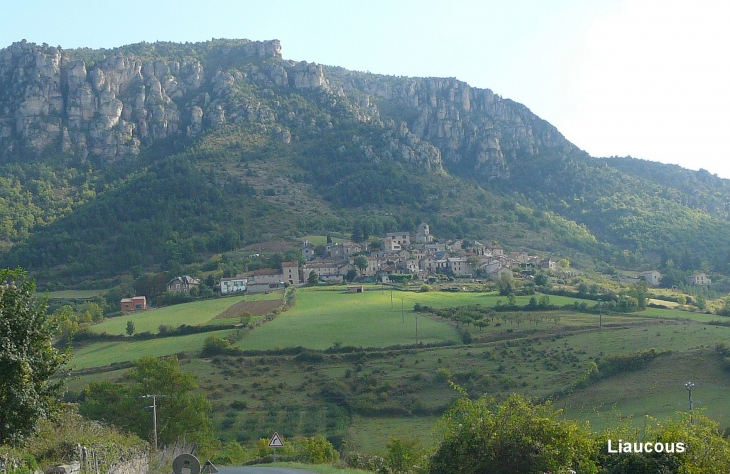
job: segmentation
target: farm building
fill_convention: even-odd
[[[132,298],[125,298],[120,300],[121,311],[126,312],[146,309],[146,296],[136,296]]]

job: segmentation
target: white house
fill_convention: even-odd
[[[220,290],[222,295],[237,292],[242,292],[246,291],[248,279],[243,277],[232,277],[228,278],[222,278],[220,282]]]

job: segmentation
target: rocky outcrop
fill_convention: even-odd
[[[452,78],[399,78],[351,72],[340,68],[327,68],[331,88],[342,90],[350,98],[363,106],[373,115],[382,119],[392,115],[394,110],[410,116],[406,125],[415,137],[433,144],[439,149],[445,164],[488,179],[510,177],[510,166],[518,165],[519,157],[532,156],[546,148],[558,148],[566,153],[575,148],[553,126],[534,115],[525,107],[510,100],[503,99],[488,89],[479,89]],[[374,104],[379,101],[388,101],[388,110],[380,111]]]
[[[110,160],[137,155],[145,145],[170,138],[199,136],[205,129],[243,122],[254,122],[273,129],[286,144],[296,139],[294,128],[333,128],[331,117],[304,120],[295,110],[279,108],[279,94],[288,89],[315,100],[319,110],[330,113],[344,108],[352,119],[382,126],[385,145],[359,144],[364,156],[372,160],[394,160],[411,163],[432,171],[442,170],[442,165],[484,179],[509,178],[511,167],[546,148],[557,148],[567,153],[574,148],[556,129],[519,104],[502,98],[487,89],[478,89],[452,78],[400,78],[361,73],[311,63],[282,60],[280,41],[217,40],[194,45],[137,45],[108,52],[102,60],[87,64],[79,53],[22,41],[0,51],[0,155],[20,145],[38,152],[55,151]]]
[[[225,95],[235,80],[230,74],[218,71],[206,76],[202,62],[195,59],[176,61],[162,59],[142,61],[133,54],[114,52],[91,68],[82,60],[75,60],[63,49],[37,45],[22,41],[0,51],[0,151],[8,151],[20,144],[37,152],[50,150],[85,156],[92,155],[110,160],[140,153],[140,146],[171,137],[199,135],[204,127],[204,116],[209,114],[208,123],[216,126],[226,122],[226,110],[207,94],[189,103],[183,100],[210,85],[214,99]],[[265,42],[245,42],[235,46],[221,46],[216,53],[251,58],[280,59],[280,44],[277,40]],[[316,81],[305,74],[298,79],[302,86],[312,86]]]

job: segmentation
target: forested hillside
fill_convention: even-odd
[[[454,79],[381,76],[283,59],[279,41],[216,40],[203,43],[144,43],[108,50],[65,50],[20,41],[0,52],[0,237],[3,244],[0,265],[28,267],[44,283],[69,285],[112,280],[133,268],[170,268],[259,241],[295,239],[310,232],[352,232],[357,228],[371,235],[397,230],[413,230],[421,221],[429,222],[435,235],[491,240],[507,247],[567,256],[585,266],[602,260],[630,268],[647,268],[691,253],[697,265],[725,272],[729,254],[728,181],[699,172],[627,158],[598,159],[588,156],[525,106]]]

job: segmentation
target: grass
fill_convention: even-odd
[[[434,416],[402,417],[366,417],[355,415],[351,425],[348,429],[348,435],[353,449],[359,452],[385,454],[388,441],[392,438],[405,439],[418,438],[426,447],[435,444],[432,430],[439,417]]]
[[[337,290],[309,288],[297,291],[297,305],[270,322],[258,328],[243,338],[238,347],[245,349],[269,349],[300,346],[317,349],[324,349],[332,346],[337,342],[345,346],[368,347],[379,347],[403,344],[414,344],[416,340],[416,321],[412,306],[404,306],[403,313],[395,298],[392,307],[389,292],[372,291],[356,294],[347,293],[344,287]],[[458,341],[458,334],[452,326],[426,317],[418,317],[418,338],[420,342],[429,343],[448,341]]]
[[[695,383],[693,391],[694,408],[719,423],[721,430],[730,426],[730,399],[726,396],[730,375],[722,366],[721,362],[711,349],[690,351],[656,359],[645,370],[620,374],[576,392],[559,401],[559,405],[565,408],[567,417],[589,420],[594,428],[601,429],[610,424],[615,424],[617,419],[624,419],[630,417],[633,425],[639,427],[645,423],[647,415],[662,420],[674,416],[678,411],[688,411],[688,393],[683,384],[689,380]]]
[[[97,289],[93,290],[64,290],[41,293],[39,293],[39,296],[43,296],[47,295],[51,299],[90,299],[104,295],[108,290],[104,289]]]
[[[225,330],[174,337],[161,338],[143,341],[128,341],[99,342],[87,345],[75,350],[70,366],[79,369],[109,365],[113,363],[131,361],[146,356],[160,357],[184,352],[201,350],[205,339],[212,334],[222,338],[231,332],[231,330]]]
[[[306,240],[310,242],[315,246],[322,245],[327,245],[327,235],[306,235],[300,240]],[[332,243],[344,243],[345,239],[337,237],[331,237]]]
[[[694,398],[707,415],[727,427],[730,404],[724,396],[730,377],[712,349],[717,342],[730,340],[730,328],[704,324],[718,316],[674,310],[651,309],[640,313],[603,315],[604,329],[597,329],[598,315],[567,311],[547,312],[561,316],[558,322],[510,324],[508,312],[498,327],[495,322],[482,330],[467,325],[472,334],[492,335],[469,345],[458,344],[442,347],[374,350],[350,354],[324,354],[314,359],[272,355],[246,356],[240,355],[185,359],[185,370],[192,372],[213,403],[213,420],[217,436],[224,440],[236,439],[246,445],[277,431],[285,437],[322,435],[346,440],[354,450],[382,454],[389,439],[419,437],[429,446],[431,429],[439,414],[459,396],[447,383],[447,378],[464,387],[472,398],[488,393],[502,399],[515,392],[541,398],[554,397],[569,417],[590,420],[596,429],[612,421],[612,410],[634,417],[632,422],[640,427],[646,414],[663,419],[685,408],[687,394],[682,384],[691,378],[697,385]],[[296,306],[248,334],[238,345],[247,350],[302,345],[322,350],[336,343],[373,348],[415,342],[414,303],[442,307],[481,303],[490,307],[503,298],[493,293],[459,292],[418,293],[394,291],[392,307],[389,293],[372,284],[364,294],[348,294],[343,286],[298,289]],[[185,350],[198,351],[208,333],[189,336],[119,343],[96,343],[79,349],[72,366],[89,367],[135,359],[143,355],[170,355]],[[616,354],[627,354],[652,348],[673,353],[658,358],[641,370],[613,376],[575,392],[572,388],[594,361]],[[419,315],[419,335],[428,341],[459,340],[453,323],[441,322]],[[91,380],[120,378],[122,370],[85,376],[72,383],[76,388]],[[573,303],[574,298],[551,297],[552,304]],[[400,298],[406,323],[401,320]],[[523,305],[530,297],[518,297]]]
[[[321,464],[308,464],[289,462],[276,462],[278,463],[263,464],[259,467],[280,467],[290,469],[300,469],[320,474],[372,474],[371,472],[357,469],[335,467],[333,466]]]
[[[148,331],[156,335],[161,324],[169,325],[174,328],[183,324],[192,325],[198,325],[206,323],[230,306],[244,299],[243,295],[212,299],[165,307],[111,318],[91,327],[92,331],[98,333],[104,332],[114,335],[121,335],[126,334],[126,328],[128,321],[133,321],[137,333]]]

